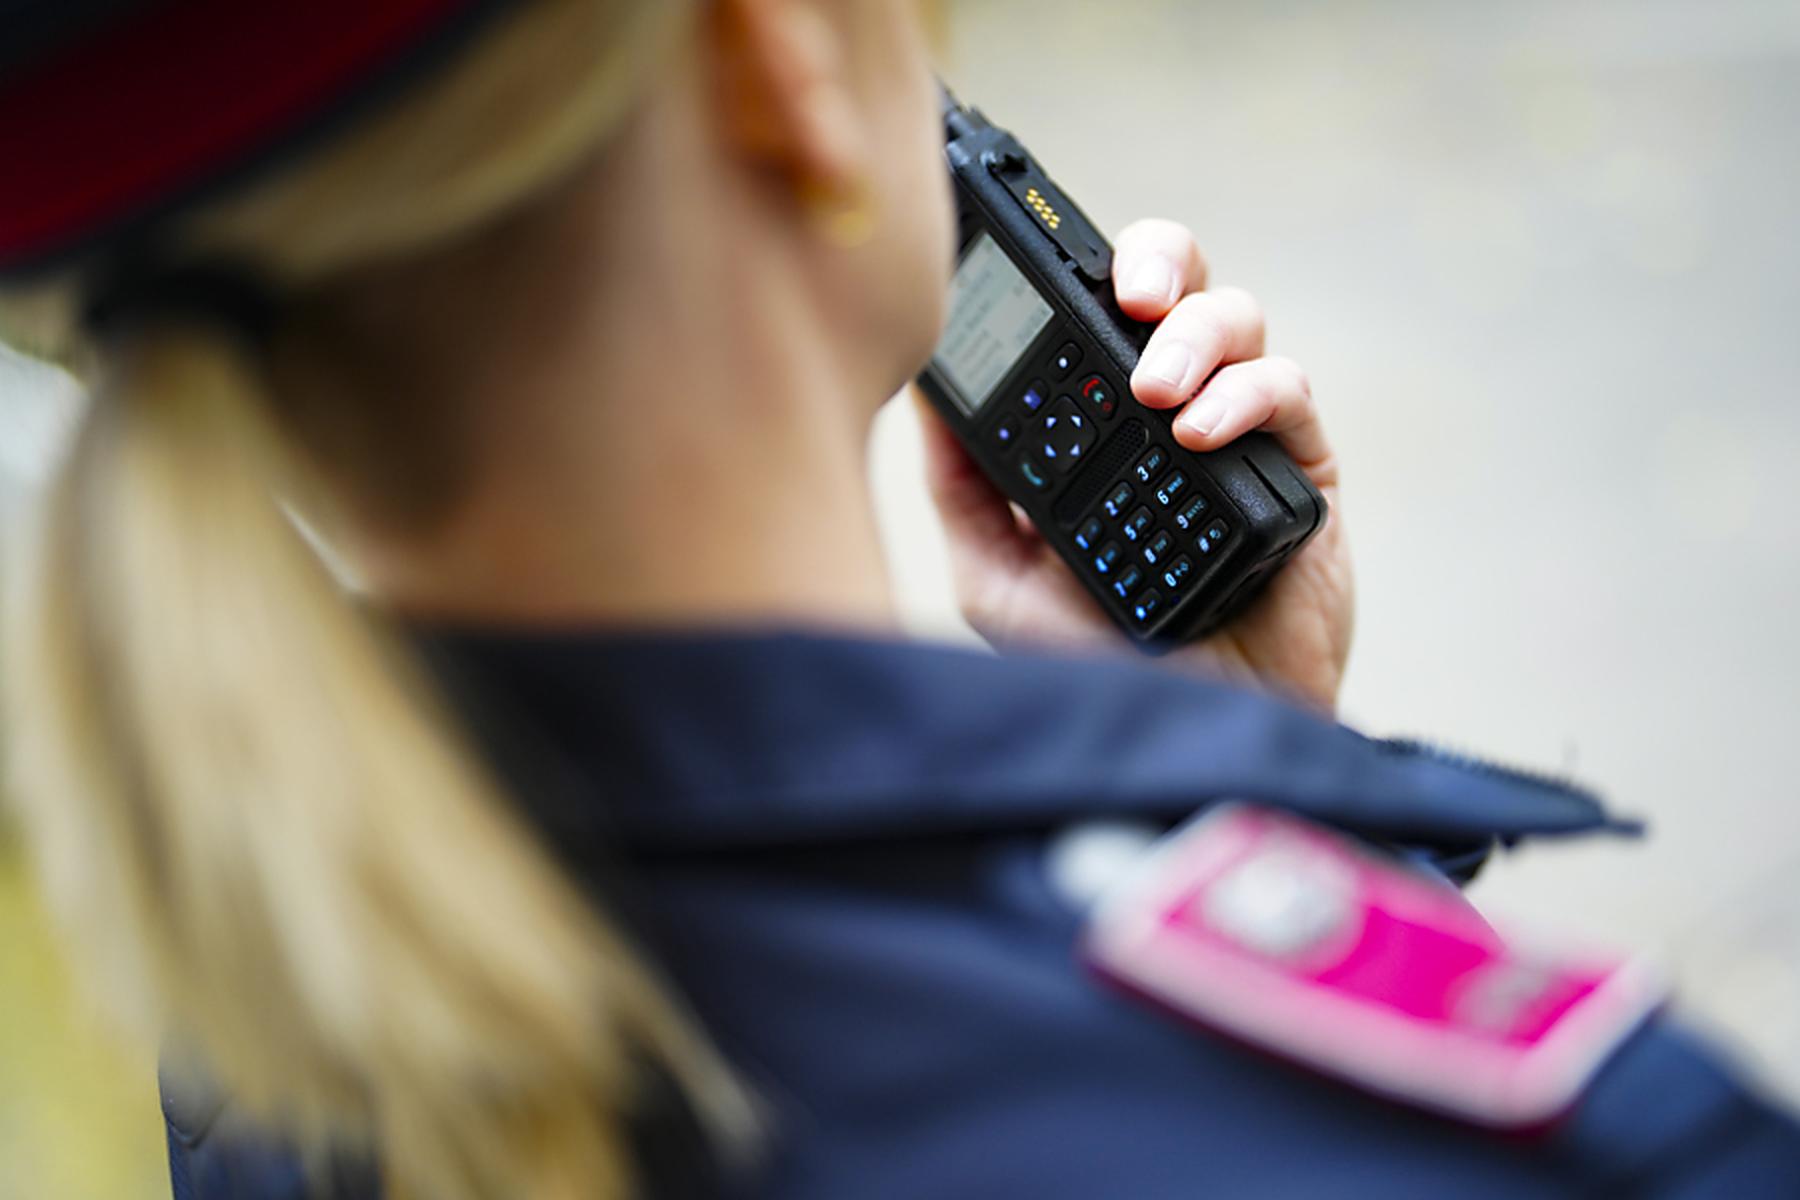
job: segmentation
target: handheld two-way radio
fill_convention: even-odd
[[[1144,648],[1152,650],[1205,634],[1232,614],[1325,523],[1326,501],[1278,444],[1266,434],[1249,434],[1218,450],[1199,454],[1179,446],[1170,433],[1174,412],[1148,409],[1133,400],[1127,384],[1152,327],[1123,316],[1113,297],[1110,244],[1013,136],[944,93],[946,154],[959,208],[959,254],[945,331],[919,383],[990,479],[1019,504],[1105,610]]]

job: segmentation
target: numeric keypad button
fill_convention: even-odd
[[[1174,517],[1175,525],[1184,532],[1191,532],[1198,528],[1209,507],[1208,503],[1203,496],[1195,495],[1186,503]]]
[[[1161,607],[1162,598],[1155,588],[1145,589],[1132,607],[1132,616],[1138,625],[1147,625]]]
[[[1169,473],[1156,488],[1154,497],[1159,506],[1168,507],[1185,494],[1188,484],[1185,474],[1180,469]]]
[[[1144,577],[1141,569],[1134,564],[1128,564],[1119,573],[1111,585],[1113,591],[1122,600],[1128,599],[1142,582]]]
[[[1138,461],[1134,468],[1134,474],[1140,483],[1148,485],[1168,464],[1168,454],[1162,447],[1154,447],[1144,454]]]
[[[1093,565],[1096,572],[1104,576],[1111,575],[1121,559],[1123,552],[1117,543],[1108,542],[1096,555],[1093,561]]]

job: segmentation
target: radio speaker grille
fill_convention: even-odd
[[[1075,476],[1054,504],[1053,517],[1064,527],[1072,526],[1093,503],[1107,486],[1119,477],[1147,443],[1147,430],[1139,420],[1129,418]]]

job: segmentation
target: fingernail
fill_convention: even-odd
[[[1136,268],[1129,281],[1129,291],[1138,296],[1165,302],[1173,301],[1175,288],[1175,275],[1173,267],[1168,260],[1159,256],[1152,256],[1143,260]]]
[[[1178,342],[1167,342],[1153,350],[1143,362],[1143,369],[1151,377],[1174,388],[1181,387],[1192,361],[1191,351],[1184,345]]]
[[[1224,405],[1207,400],[1192,407],[1177,420],[1176,425],[1178,429],[1184,429],[1194,435],[1202,438],[1210,435],[1221,423],[1225,414]]]

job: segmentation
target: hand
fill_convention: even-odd
[[[1305,373],[1291,360],[1264,356],[1264,322],[1259,306],[1245,291],[1228,288],[1206,290],[1207,266],[1189,230],[1170,221],[1146,220],[1129,226],[1117,239],[1113,282],[1120,307],[1134,319],[1159,322],[1131,379],[1132,392],[1146,407],[1181,409],[1174,425],[1175,440],[1193,450],[1215,450],[1258,428],[1275,435],[1326,498],[1331,510],[1326,526],[1275,577],[1248,609],[1204,640],[1171,651],[1163,661],[1197,666],[1261,685],[1329,711],[1333,709],[1348,657],[1353,621],[1352,573],[1338,499],[1338,463],[1321,425]],[[1085,647],[1129,647],[1129,643],[1034,528],[990,483],[927,404],[919,403],[931,489],[946,530],[961,608],[974,629],[993,642],[1038,641]]]

